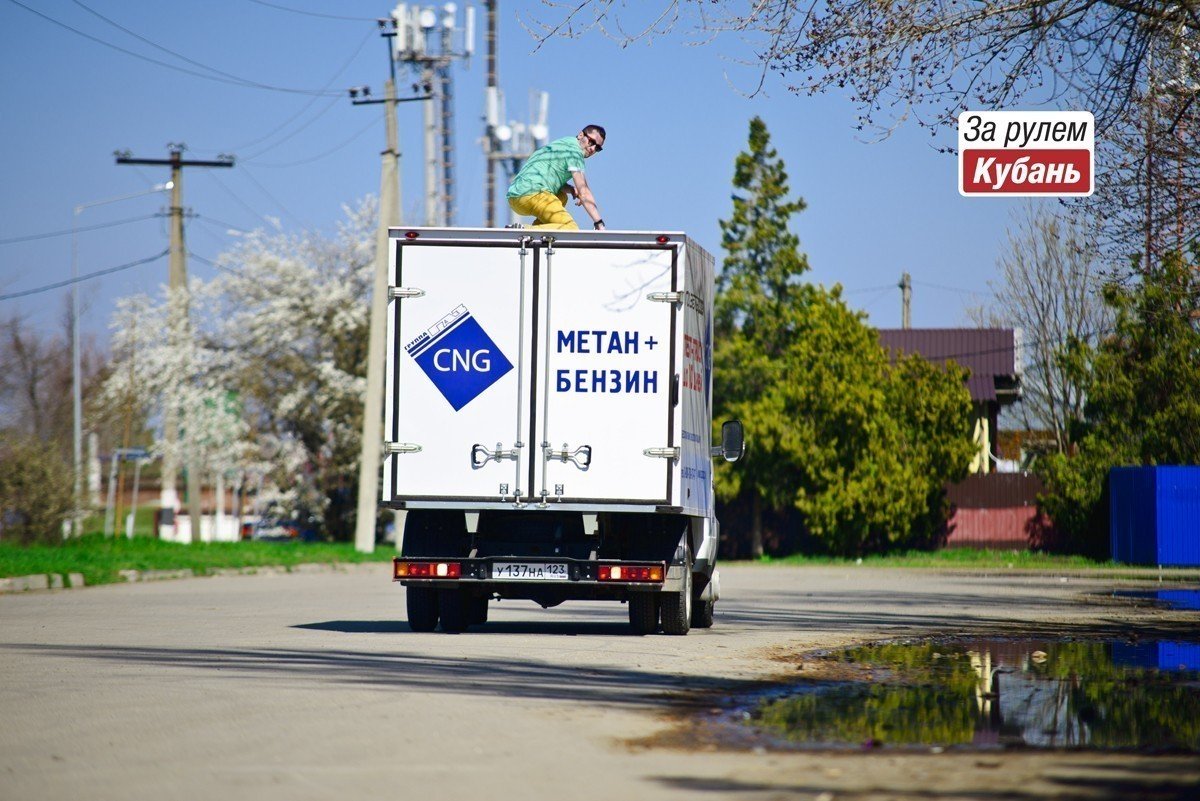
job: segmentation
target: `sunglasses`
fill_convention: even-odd
[[[603,150],[603,145],[595,140],[589,134],[584,133],[583,135],[587,142],[591,144],[594,148],[595,152],[598,153]]]

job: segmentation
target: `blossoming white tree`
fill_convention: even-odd
[[[144,295],[123,300],[113,322],[116,363],[107,389],[111,393],[135,392],[161,419],[172,408],[179,415],[181,434],[175,454],[160,439],[156,448],[165,456],[183,459],[185,454],[209,472],[250,471],[265,475],[259,507],[273,502],[282,516],[320,515],[327,535],[342,539],[350,535],[365,379],[366,333],[374,245],[375,203],[369,199],[349,209],[333,236],[255,231],[217,260],[222,273],[208,283],[193,281],[187,297],[152,299]],[[171,302],[189,305],[191,325],[177,336],[163,336]]]

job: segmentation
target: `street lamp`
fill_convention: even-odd
[[[71,298],[73,417],[74,502],[72,516],[72,535],[77,536],[81,534],[79,512],[82,506],[82,420],[80,335],[79,330],[78,259],[77,232],[79,215],[85,210],[92,207],[140,197],[173,189],[173,182],[168,182],[156,185],[148,190],[80,204],[74,207],[71,237],[71,251],[72,273]]]

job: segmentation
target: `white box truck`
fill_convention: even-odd
[[[484,622],[492,599],[529,599],[547,608],[572,599],[607,599],[628,603],[630,625],[636,633],[686,634],[691,627],[711,627],[719,589],[712,456],[734,460],[742,454],[742,428],[737,420],[723,424],[721,445],[711,448],[713,257],[681,233],[538,231],[515,229],[396,228],[391,231],[382,503],[407,514],[392,577],[406,587],[409,624],[414,630],[458,632]]]

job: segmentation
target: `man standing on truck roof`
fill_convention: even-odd
[[[551,142],[532,154],[514,178],[507,192],[509,206],[519,215],[535,217],[532,228],[539,229],[578,230],[578,226],[566,208],[568,195],[575,197],[577,204],[582,206],[592,220],[596,230],[605,230],[605,224],[584,174],[584,160],[602,151],[606,136],[605,128],[589,123],[574,137],[565,137]]]

